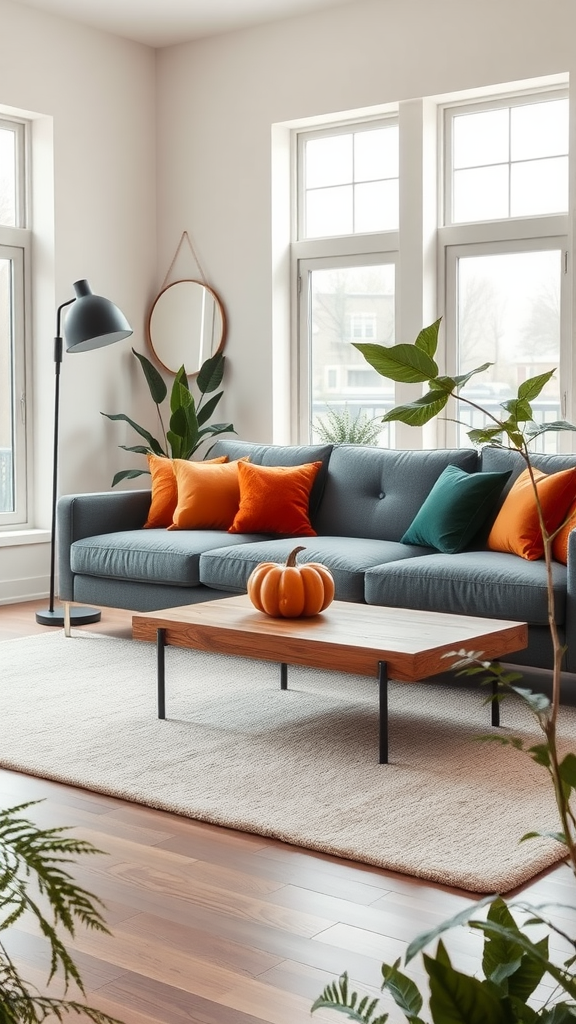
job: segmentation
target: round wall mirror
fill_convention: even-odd
[[[196,280],[179,280],[169,285],[160,292],[151,309],[148,321],[148,341],[159,362],[169,371],[175,374],[183,364],[188,375],[196,374],[205,360],[223,350],[225,342],[226,323],[223,307],[216,293],[206,285]]]

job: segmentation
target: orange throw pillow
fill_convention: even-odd
[[[239,506],[240,496],[238,477],[238,461],[216,464],[216,459],[212,462],[190,462],[185,460],[175,459],[173,463],[178,495],[176,507],[169,530],[181,529],[209,529],[226,530],[231,526]]]
[[[167,528],[172,524],[174,511],[177,505],[178,494],[172,459],[165,457],[148,454],[147,458],[151,477],[151,503],[147,518],[143,528]],[[206,461],[210,463],[222,463],[228,461],[228,456],[222,456],[215,459]]]
[[[553,539],[552,548],[552,555],[555,560],[567,565],[568,555],[568,538],[570,533],[576,526],[576,499],[570,506],[566,514],[568,517],[566,522]]]
[[[514,553],[528,560],[535,560],[543,556],[543,546],[535,498],[528,468],[517,479],[506,497],[490,532],[487,543],[488,549]],[[539,470],[533,471],[547,531],[553,532],[563,520],[576,494],[576,467],[548,475]]]
[[[240,505],[229,532],[234,533],[273,533],[297,536],[317,536],[309,521],[309,501],[311,489],[322,462],[319,461],[291,467],[272,467],[256,465],[245,462],[238,465],[240,491]]]

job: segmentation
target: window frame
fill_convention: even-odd
[[[31,311],[30,304],[31,256],[31,233],[28,222],[30,169],[29,147],[29,122],[0,114],[0,126],[14,131],[16,142],[15,150],[16,188],[16,225],[0,225],[0,257],[12,260],[12,378],[11,382],[12,402],[12,439],[13,447],[14,511],[0,513],[0,533],[20,528],[29,528],[31,515],[32,433],[29,418],[32,364],[31,349]]]

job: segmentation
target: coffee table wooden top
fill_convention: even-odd
[[[443,656],[455,651],[476,651],[483,660],[499,659],[528,646],[527,623],[334,601],[322,614],[307,619],[285,619],[271,618],[256,610],[246,595],[134,615],[132,621],[133,639],[156,642],[158,627],[165,630],[165,641],[168,645],[260,659],[281,663],[327,668],[377,677],[379,661],[386,661],[389,678],[410,682],[449,670],[452,661]]]

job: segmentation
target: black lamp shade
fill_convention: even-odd
[[[113,302],[101,296],[93,294],[87,280],[81,280],[74,283],[76,298],[68,312],[66,319],[65,340],[66,350],[70,352],[80,352],[98,348],[121,340],[131,335],[132,330],[125,316]]]

